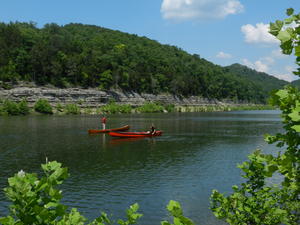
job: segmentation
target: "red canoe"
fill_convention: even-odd
[[[129,125],[125,125],[125,126],[119,128],[107,129],[103,130],[93,129],[88,130],[89,135],[90,134],[101,133],[107,133],[113,131],[125,131],[129,129],[130,127]]]
[[[162,135],[162,131],[154,131],[156,132],[152,134],[148,132],[109,132],[108,134],[113,137],[119,137],[130,138],[145,137],[149,137],[160,136]]]

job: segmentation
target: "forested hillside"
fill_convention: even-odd
[[[0,23],[0,82],[32,81],[40,85],[50,84],[60,87],[70,87],[74,86],[87,87],[98,87],[104,90],[114,88],[142,93],[170,93],[185,96],[196,95],[211,98],[222,99],[227,98],[258,103],[265,102],[269,91],[274,88],[278,88],[287,83],[277,79],[240,66],[223,67],[215,65],[197,55],[191,55],[177,47],[161,44],[148,38],[90,25],[72,24],[61,26],[54,24],[47,24],[42,28],[38,28],[32,23]]]
[[[300,79],[296,80],[291,82],[292,85],[297,87],[300,88]]]
[[[239,77],[248,79],[260,88],[264,93],[264,95],[268,95],[271,91],[275,89],[276,90],[281,88],[289,83],[286,81],[275,78],[275,77],[262,72],[259,72],[255,70],[251,69],[246,66],[241,65],[236,63],[226,67],[225,68],[228,72]]]

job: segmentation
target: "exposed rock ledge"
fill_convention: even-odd
[[[71,103],[76,103],[84,107],[98,107],[105,104],[109,102],[110,99],[114,100],[118,103],[127,104],[134,106],[138,106],[148,101],[157,101],[166,104],[173,104],[176,106],[194,106],[217,105],[223,105],[232,104],[232,102],[221,101],[212,100],[196,96],[192,96],[188,98],[180,98],[180,97],[168,94],[152,95],[154,94],[140,94],[133,92],[107,91],[101,91],[97,89],[90,89],[72,88],[62,89],[46,87],[15,87],[9,90],[0,89],[0,99],[8,99],[16,102],[20,101],[25,98],[31,107],[39,98],[47,99],[53,106],[59,103],[63,105]]]

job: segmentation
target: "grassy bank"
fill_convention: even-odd
[[[227,111],[233,111],[252,110],[271,110],[275,109],[275,108],[269,105],[248,104],[243,104],[245,105],[212,105],[192,106],[176,106],[175,109],[176,112],[208,112]]]
[[[39,99],[34,105],[33,107],[29,107],[27,101],[23,100],[18,103],[8,100],[0,100],[0,116],[20,115],[24,115],[37,113],[42,114],[58,114],[62,115],[71,114],[75,115],[78,114],[105,114],[128,113],[154,113],[161,112],[159,113],[178,112],[205,112],[226,111],[249,110],[260,110],[275,109],[271,106],[267,105],[256,105],[252,104],[234,105],[183,105],[163,104],[156,102],[146,102],[139,106],[134,106],[127,104],[120,104],[112,101],[105,105],[99,107],[91,108],[84,108],[80,103],[76,104],[77,103],[68,104],[64,105],[60,104],[52,105],[45,99]]]

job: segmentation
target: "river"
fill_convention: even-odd
[[[185,215],[198,225],[224,224],[215,218],[209,209],[209,197],[213,189],[229,193],[232,185],[238,184],[242,181],[239,170],[236,165],[246,160],[248,154],[259,147],[266,152],[274,151],[272,146],[267,145],[263,139],[263,134],[268,133],[273,134],[281,130],[279,111],[238,111],[234,112],[196,113],[138,114],[107,115],[107,127],[118,127],[129,124],[132,130],[143,131],[149,128],[152,122],[163,133],[162,137],[139,139],[116,139],[103,134],[93,135],[86,134],[88,129],[100,127],[100,116],[37,116],[15,117],[0,117],[0,216],[6,215],[8,202],[2,190],[7,184],[7,178],[22,169],[26,172],[39,172],[41,163],[45,162],[46,157],[50,160],[56,160],[69,168],[70,176],[61,187],[64,195],[63,202],[72,207],[77,207],[82,214],[90,219],[97,217],[100,211],[104,211],[115,218],[124,218],[126,208],[136,202],[140,204],[140,212],[144,214],[138,224],[145,225],[151,225],[160,224],[161,220],[169,219],[166,206],[171,199],[181,202]]]

